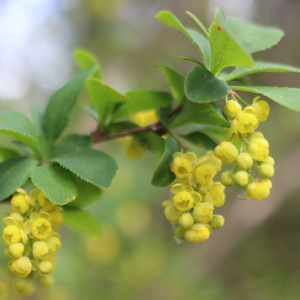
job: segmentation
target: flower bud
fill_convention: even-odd
[[[8,247],[8,245],[18,243],[21,239],[21,232],[19,228],[15,225],[8,225],[3,231],[3,241]]]
[[[225,163],[229,164],[234,162],[238,154],[238,151],[236,147],[230,142],[224,142],[226,141],[222,142],[217,146],[214,151],[215,152],[215,156]]]
[[[260,98],[258,97],[256,97],[255,99],[254,97],[253,104],[251,105],[254,109],[255,107],[255,114],[259,122],[264,122],[267,118],[269,114],[270,110],[269,104],[265,101],[256,101]]]
[[[194,220],[191,214],[189,213],[185,213],[183,214],[179,217],[178,222],[181,227],[185,229],[192,227],[194,224]]]
[[[236,162],[238,167],[243,170],[247,170],[251,168],[253,164],[253,160],[249,154],[245,152],[243,152],[237,156]]]
[[[25,297],[29,297],[33,295],[36,289],[36,287],[33,281],[28,279],[27,279],[17,278],[19,279],[15,279],[12,284],[13,287],[15,292],[20,296]]]
[[[52,207],[53,206],[55,205],[50,201],[50,200],[45,197],[42,191],[40,191],[38,195],[38,202],[41,207],[48,209]]]
[[[273,177],[274,175],[274,167],[272,165],[268,164],[262,164],[258,169],[258,174],[260,175],[262,179],[269,179]]]
[[[50,221],[52,228],[55,228],[59,226],[63,221],[63,216],[61,212],[57,210],[50,210],[52,211],[48,211],[48,215],[49,213],[51,217],[51,221]]]
[[[185,240],[185,235],[184,237],[185,233],[185,229],[179,226],[179,227],[176,228],[174,232],[175,237],[180,240]]]
[[[235,184],[239,186],[244,187],[248,184],[249,178],[249,176],[247,172],[245,171],[237,171],[239,172],[235,173],[233,180],[234,180]]]
[[[9,252],[13,258],[20,258],[22,255],[24,251],[24,245],[21,243],[15,243],[17,244],[13,244],[9,245]]]
[[[190,242],[194,242],[195,243],[204,241],[208,239],[210,235],[210,231],[208,227],[202,224],[199,223],[195,223],[191,228],[186,230],[185,235],[185,239]]]
[[[248,106],[241,112],[237,113],[235,119],[232,121],[230,130],[231,129],[234,133],[247,133],[256,129],[259,123],[257,118],[255,115],[255,110],[252,106]]]
[[[204,203],[200,203],[195,206],[193,213],[193,218],[197,221],[201,223],[205,223],[209,222],[212,218],[213,214],[213,205],[210,203],[206,202]]]
[[[166,207],[164,211],[164,214],[167,220],[173,223],[177,223],[179,218],[183,212],[178,210],[172,205],[167,207]]]
[[[241,111],[242,109],[242,107],[237,101],[233,100],[229,100],[225,105],[223,111],[223,112],[226,117],[230,119],[234,119],[237,113]]]
[[[130,116],[130,120],[134,123],[142,127],[149,125],[157,121],[158,119],[155,109],[150,109],[152,110],[141,111]]]
[[[213,178],[216,174],[216,170],[210,165],[205,164],[198,166],[195,170],[195,176],[197,181],[201,184],[208,184]]]
[[[48,261],[42,261],[39,265],[39,269],[41,273],[46,274],[50,273],[53,267],[52,263]]]
[[[271,156],[267,156],[263,161],[259,162],[260,166],[262,164],[268,164],[273,166],[275,165],[275,161],[274,160]]]
[[[17,276],[25,278],[26,277],[31,273],[32,268],[32,264],[29,258],[27,257],[20,257],[20,258],[13,260],[10,266],[11,271],[15,273]]]
[[[33,254],[34,258],[39,259],[43,259],[43,257],[47,255],[49,251],[46,243],[42,241],[38,241],[38,242],[33,243]]]
[[[269,196],[270,192],[270,190],[269,186],[264,183],[263,180],[256,180],[246,186],[245,192],[246,196],[253,199],[258,201],[263,199]]]
[[[220,181],[223,185],[229,187],[233,185],[234,185],[233,177],[233,173],[229,171],[228,171],[221,173]]]
[[[213,201],[213,205],[217,207],[218,207],[222,206],[225,202],[225,198],[224,187],[221,183],[214,183],[209,190],[209,194],[211,195]]]
[[[25,213],[29,211],[30,207],[30,203],[27,201],[25,197],[29,195],[23,194],[16,194],[16,195],[12,197],[11,204],[13,210],[21,213]]]
[[[178,210],[185,211],[186,211],[192,208],[194,203],[194,199],[190,192],[185,191],[183,191],[173,196],[173,202],[175,206]]]
[[[249,136],[249,140],[250,144],[247,146],[248,150],[249,153],[253,160],[262,161],[266,159],[269,154],[269,144],[267,140],[265,139],[261,133],[254,133]]]
[[[223,227],[225,221],[223,216],[221,215],[214,215],[212,219],[209,223],[209,225],[210,225],[212,229],[219,229],[219,228]]]

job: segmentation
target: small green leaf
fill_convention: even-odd
[[[71,202],[68,206],[69,207],[74,207],[81,208],[86,206],[100,199],[102,195],[102,190],[98,187],[81,179],[80,178],[75,176],[74,178],[78,189],[78,195],[75,201]]]
[[[96,57],[95,57],[93,53],[86,49],[82,48],[78,48],[73,51],[73,57],[78,67],[82,70],[84,70],[92,67],[96,67],[96,69],[92,77],[98,79],[102,80],[102,74],[100,64]]]
[[[223,12],[220,8],[215,18],[215,22],[211,25],[209,34],[212,51],[211,68],[211,73],[217,74],[224,68],[230,66],[240,66],[252,68],[254,64],[252,59],[245,49],[242,48],[235,39],[231,35]]]
[[[158,64],[156,65],[161,68],[168,84],[174,97],[177,101],[177,105],[181,103],[184,97],[184,77],[174,70],[164,65]]]
[[[184,126],[184,125],[191,124],[210,125],[214,126],[229,127],[229,124],[227,120],[224,116],[220,111],[216,104],[212,103],[213,104],[198,104],[191,101],[186,101],[181,112],[179,116],[173,123],[169,125],[169,129],[172,129]]]
[[[300,94],[300,89],[294,88],[269,87],[257,86],[231,86],[232,90],[237,90],[255,93],[261,94],[290,109],[300,112],[300,100],[299,102]]]
[[[220,80],[214,76],[211,72],[199,66],[195,66],[188,74],[185,80],[185,92],[188,99],[194,102],[199,103],[208,103],[213,102],[219,100],[227,95],[231,89],[224,81]]]
[[[175,139],[170,135],[168,135],[167,138],[165,145],[165,150],[157,167],[153,175],[151,185],[159,187],[163,187],[169,185],[175,180],[175,176],[173,172],[171,172],[170,167],[171,162],[172,164],[173,158],[173,154],[176,152],[180,151],[180,147],[176,139]]]
[[[63,130],[67,124],[69,116],[73,108],[80,93],[84,87],[86,79],[89,77],[94,68],[90,68],[79,72],[64,86],[55,93],[51,98],[47,106],[45,113],[44,122],[45,130],[45,134],[50,146],[60,135]]]
[[[265,72],[271,73],[272,72],[279,72],[283,73],[288,72],[293,72],[300,73],[300,68],[298,68],[286,65],[274,63],[266,62],[255,62],[255,66],[252,68],[242,68],[244,67],[237,68],[227,75],[222,78],[225,81],[231,81],[244,76],[256,73]]]
[[[64,220],[64,224],[68,227],[74,230],[79,233],[91,236],[96,236],[100,234],[100,228],[98,223],[94,217],[92,215],[85,211],[78,208],[77,208],[66,206],[62,212]]]
[[[185,28],[174,15],[167,11],[160,11],[156,16],[156,17],[159,21],[165,25],[175,29],[179,30],[187,36],[195,45],[198,49],[202,57],[202,59],[205,64],[209,69],[210,65],[210,58],[211,54],[209,41],[202,35],[198,32],[194,30]]]
[[[267,49],[278,43],[284,35],[283,31],[279,29],[270,27],[263,27],[255,24],[251,24],[243,21],[228,19],[227,22],[230,32],[234,38],[238,41],[240,45],[250,53],[252,53]]]
[[[168,106],[172,103],[173,99],[170,94],[166,92],[146,90],[135,90],[125,94],[130,101],[120,106],[114,115],[114,118],[121,118],[126,117],[138,112],[153,109],[157,110],[160,107],[164,107]]]
[[[0,200],[5,199],[11,195],[27,181],[29,176],[31,172],[37,165],[37,161],[33,160],[23,157],[16,157],[18,158],[13,158],[4,162],[0,164]]]
[[[21,155],[14,150],[8,148],[2,147],[0,147],[0,162],[2,162],[13,158],[18,157]]]
[[[29,147],[33,150],[35,150],[36,138],[36,133],[35,128],[31,121],[27,117],[21,113],[16,111],[5,111],[0,114],[0,118],[3,122],[0,121],[0,133],[2,133],[12,137],[21,142]]]
[[[168,122],[170,110],[170,106],[168,107],[160,107],[158,110],[158,115],[161,122],[164,127],[167,128],[168,126]]]
[[[185,60],[194,62],[198,64],[204,68],[206,68],[202,63],[195,59],[191,57],[185,57],[181,56],[180,58],[183,60]]]
[[[193,132],[187,135],[181,135],[182,138],[202,148],[206,150],[213,150],[217,145],[217,143],[205,134],[200,132]]]
[[[126,96],[119,93],[110,87],[104,84],[100,81],[96,79],[88,79],[86,82],[86,86],[89,97],[92,104],[98,114],[100,127],[103,128],[105,124],[107,118],[113,109],[115,105],[119,103],[127,102],[130,100]]]
[[[84,111],[91,115],[97,122],[98,124],[99,122],[99,117],[97,111],[90,105],[85,104],[81,103],[80,105]]]
[[[86,135],[72,134],[67,136],[60,140],[53,150],[53,157],[59,157],[61,156],[74,154],[77,152],[81,151],[82,149],[86,149],[90,148],[92,144],[92,140],[91,136]]]
[[[115,160],[108,155],[102,152],[94,150],[85,149],[70,155],[66,155],[62,157],[53,159],[53,161],[58,163],[63,167],[68,169],[79,177],[86,181],[96,185],[100,187],[104,187],[108,188],[116,174],[118,168]]]
[[[75,181],[71,172],[65,169],[58,164],[53,164],[36,167],[30,175],[33,185],[39,188],[50,201],[58,205],[63,205],[67,204],[76,199],[78,194],[78,190]]]
[[[193,14],[192,13],[187,11],[186,13],[192,17],[193,19],[199,26],[203,31],[208,38],[209,38],[209,34],[207,30],[200,20]]]

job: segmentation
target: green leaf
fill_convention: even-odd
[[[28,158],[22,157],[16,157],[18,158],[13,158],[4,162],[0,164],[0,187],[1,185],[0,194],[0,200],[4,200],[11,195],[27,181],[29,176],[31,172],[36,166],[38,162],[34,160]]]
[[[115,105],[119,103],[127,102],[130,100],[126,96],[119,93],[110,87],[104,84],[100,81],[95,79],[88,79],[86,82],[86,86],[89,97],[93,106],[97,112],[99,117],[99,124],[101,128],[103,128],[106,120]]]
[[[180,135],[180,137],[181,137],[189,142],[190,142],[206,150],[213,150],[217,145],[217,143],[205,134],[200,132],[193,132],[187,135]]]
[[[53,159],[54,162],[58,162],[63,167],[68,169],[84,180],[98,186],[108,188],[116,174],[118,168],[115,160],[108,155],[102,152],[94,150],[85,149],[70,155],[66,155],[62,157]]]
[[[269,87],[257,86],[231,86],[232,90],[237,90],[255,93],[261,94],[290,109],[300,112],[300,89],[294,88]]]
[[[1,162],[17,157],[21,156],[20,155],[20,154],[14,150],[8,148],[2,147],[0,147],[0,162]]]
[[[94,68],[90,68],[79,72],[64,86],[55,93],[51,98],[47,106],[44,119],[45,133],[47,139],[50,145],[59,137],[62,131],[66,127],[71,112],[81,91],[84,88],[86,79],[89,77]]]
[[[53,164],[36,167],[30,175],[33,185],[39,188],[50,201],[58,205],[64,205],[69,203],[75,200],[78,194],[78,190],[75,181],[71,172],[65,169],[58,164]]]
[[[84,70],[92,67],[96,67],[96,69],[92,77],[98,79],[102,80],[102,74],[100,64],[96,57],[95,57],[93,53],[86,49],[82,48],[78,48],[73,51],[73,57],[78,67],[82,70]]]
[[[185,81],[185,92],[188,99],[194,102],[199,103],[208,103],[213,102],[219,100],[227,95],[231,89],[224,81],[220,80],[214,76],[211,72],[199,66],[195,66],[187,75]]]
[[[215,22],[211,25],[209,34],[212,51],[211,68],[211,73],[217,74],[224,68],[230,66],[240,66],[252,68],[254,64],[252,59],[245,49],[242,48],[231,35],[223,12],[220,8],[215,18]]]
[[[158,115],[161,122],[165,129],[166,128],[168,127],[168,123],[170,110],[170,106],[168,107],[160,107],[158,110]]]
[[[181,56],[180,58],[183,60],[185,60],[189,61],[194,62],[205,68],[206,68],[202,63],[195,59],[191,57],[185,57]]]
[[[0,133],[2,133],[12,137],[21,142],[29,147],[33,150],[35,150],[36,138],[36,133],[34,125],[32,123],[26,116],[19,112],[13,111],[5,111],[0,114],[0,118],[3,122],[0,121]]]
[[[215,103],[209,104],[198,104],[191,101],[186,101],[181,112],[179,116],[173,123],[169,125],[169,129],[173,129],[189,124],[211,125],[214,126],[229,127],[229,123]]]
[[[160,107],[167,107],[172,103],[173,99],[170,94],[166,92],[146,90],[135,90],[125,94],[130,101],[120,106],[114,115],[114,118],[121,118],[129,116],[138,112],[143,111],[154,109],[156,110]]]
[[[100,234],[100,228],[98,223],[94,217],[92,215],[85,211],[77,208],[66,206],[62,212],[65,225],[79,233],[91,236],[95,236]]]
[[[53,157],[58,157],[66,155],[70,155],[80,151],[83,149],[87,149],[91,147],[92,145],[92,140],[91,136],[86,135],[72,134],[67,136],[60,140],[53,150]]]
[[[174,97],[177,101],[177,105],[181,103],[184,97],[184,77],[174,70],[164,65],[158,64],[156,65],[161,68],[168,84]]]
[[[100,199],[102,195],[102,190],[98,187],[79,178],[79,177],[75,176],[74,178],[78,189],[78,195],[75,201],[71,202],[68,206],[69,207],[74,207],[81,208],[86,206]]]
[[[97,122],[98,124],[99,122],[99,117],[97,111],[90,105],[85,104],[81,103],[80,105],[83,109],[86,112],[92,116]]]
[[[156,16],[156,17],[159,21],[165,25],[175,29],[179,30],[187,36],[195,45],[198,49],[202,57],[203,61],[208,68],[210,67],[210,45],[207,39],[197,31],[190,29],[186,29],[179,21],[176,17],[169,12],[167,11],[160,11]]]
[[[180,147],[176,139],[175,139],[170,135],[168,135],[167,138],[165,145],[165,150],[158,165],[155,170],[153,175],[151,185],[159,187],[163,187],[169,185],[175,180],[175,176],[173,172],[171,172],[170,167],[170,165],[173,160],[173,154],[176,152],[180,151]]]
[[[230,73],[222,78],[225,81],[231,81],[244,76],[256,73],[265,72],[269,73],[274,72],[282,72],[280,73],[291,72],[300,73],[300,68],[298,68],[286,65],[274,63],[266,62],[255,62],[255,66],[252,68],[245,68],[243,67],[237,68]]]
[[[240,45],[250,53],[252,53],[267,49],[278,43],[285,33],[281,30],[276,28],[260,26],[255,24],[251,24],[243,21],[228,19],[227,22],[230,32],[234,38],[238,41]]]
[[[186,13],[192,17],[194,21],[198,24],[208,38],[209,38],[209,34],[207,30],[200,20],[193,14],[192,13],[187,11]]]

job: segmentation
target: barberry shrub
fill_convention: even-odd
[[[179,241],[201,242],[209,238],[212,230],[221,228],[224,224],[224,217],[214,213],[214,208],[225,204],[225,188],[238,184],[245,193],[244,199],[260,200],[269,196],[272,185],[270,178],[274,175],[274,161],[269,154],[269,143],[262,133],[257,131],[259,123],[266,121],[270,111],[269,104],[256,96],[249,105],[237,92],[242,91],[262,95],[292,110],[300,111],[300,89],[254,86],[242,77],[261,72],[300,72],[298,68],[275,63],[254,61],[251,54],[271,47],[279,42],[283,35],[280,29],[263,27],[237,20],[226,19],[221,8],[217,13],[213,23],[208,30],[193,14],[188,13],[200,28],[194,29],[185,28],[170,12],[162,11],[157,14],[157,19],[162,23],[180,31],[190,39],[199,51],[199,59],[180,57],[196,64],[185,77],[167,66],[158,64],[172,92],[145,90],[135,90],[122,94],[103,82],[100,64],[92,53],[84,49],[74,50],[74,58],[80,70],[70,81],[53,95],[44,111],[35,106],[31,107],[31,120],[20,112],[4,111],[0,113],[0,132],[15,139],[15,144],[25,155],[8,148],[0,147],[0,200],[10,201],[12,210],[4,220],[6,226],[3,232],[3,240],[10,270],[21,278],[13,285],[19,294],[28,295],[34,291],[34,284],[23,281],[25,277],[38,278],[42,286],[52,285],[53,255],[61,245],[60,236],[55,230],[62,222],[80,232],[91,235],[100,234],[97,222],[83,208],[88,204],[99,199],[102,193],[101,188],[110,186],[118,168],[114,159],[106,153],[91,148],[94,144],[122,137],[123,147],[129,158],[140,158],[147,149],[160,157],[160,161],[153,175],[152,186],[161,187],[171,185],[172,199],[163,202],[165,216],[174,226],[175,237]],[[77,99],[83,88],[87,91],[91,105],[81,105],[97,121],[99,126],[88,136],[75,133],[61,137]],[[199,158],[185,146],[185,141],[208,152]],[[223,164],[232,166],[221,174],[219,181],[215,182],[215,177],[221,170]],[[225,106],[221,107],[214,102],[225,99]],[[214,135],[221,136],[221,143],[217,145]]]

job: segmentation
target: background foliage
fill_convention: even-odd
[[[299,219],[296,213],[298,209],[297,193],[299,189],[299,115],[270,101],[271,113],[267,123],[261,124],[261,129],[270,142],[273,156],[277,161],[273,192],[269,198],[260,203],[238,201],[235,191],[226,197],[229,204],[222,211],[226,218],[226,226],[204,244],[196,245],[183,244],[178,246],[173,240],[169,224],[164,219],[160,205],[162,201],[170,197],[168,190],[158,189],[150,186],[151,176],[159,159],[149,152],[141,161],[128,161],[121,149],[118,141],[96,146],[115,158],[119,166],[119,171],[110,189],[106,190],[102,200],[89,206],[88,210],[100,220],[103,233],[99,243],[83,238],[67,229],[63,231],[63,246],[60,250],[58,268],[55,274],[59,286],[50,291],[41,291],[36,300],[44,294],[46,299],[83,299],[98,299],[99,294],[108,299],[116,299],[122,297],[126,299],[180,299],[185,296],[190,299],[241,299],[299,299],[298,253],[299,249],[298,237]],[[48,56],[41,51],[46,44],[30,43],[31,47],[23,44],[23,52],[15,52],[13,70],[25,64],[27,72],[20,72],[14,77],[14,84],[23,73],[19,92],[8,97],[4,83],[0,90],[2,110],[11,108],[28,111],[29,104],[46,104],[50,95],[68,79],[75,68],[69,59],[72,47],[80,45],[89,48],[100,58],[107,83],[122,93],[136,88],[169,90],[155,62],[174,67],[180,74],[186,74],[194,64],[181,61],[178,56],[198,57],[197,51],[183,34],[165,27],[155,20],[154,16],[159,9],[168,9],[175,13],[184,24],[196,28],[193,20],[184,11],[194,11],[207,28],[217,5],[222,5],[227,16],[245,18],[262,24],[280,27],[287,33],[284,40],[274,49],[254,55],[256,60],[265,60],[300,66],[299,48],[299,16],[300,3],[294,0],[282,1],[221,1],[190,1],[186,3],[179,1],[96,1],[88,0],[75,3],[64,1],[60,4],[45,0],[42,5],[24,7],[19,1],[14,1],[15,8],[8,11],[11,17],[31,15],[30,9],[40,16],[40,24],[26,35],[38,36],[42,35],[50,48]],[[253,75],[253,85],[300,87],[298,74],[276,74],[268,73]],[[77,118],[67,129],[70,133],[77,129],[83,134],[88,134],[97,124],[86,114]],[[138,225],[130,223],[124,211],[135,208]],[[93,246],[103,247],[102,256],[92,258]],[[34,58],[25,59],[27,53],[37,53]],[[3,3],[3,11],[12,4]],[[50,8],[51,13],[45,16],[45,10]],[[6,75],[6,85],[12,84]],[[78,106],[73,113],[75,117],[79,111]],[[2,35],[2,43],[8,40]],[[63,40],[61,35],[69,37]],[[136,232],[131,228],[140,228]],[[81,101],[86,101],[83,94]],[[7,102],[9,98],[16,100]]]

